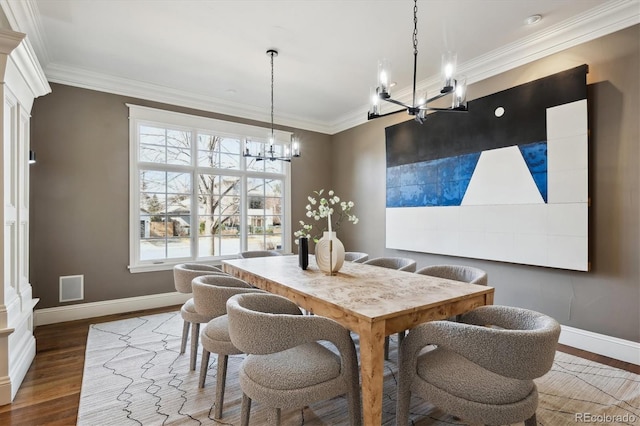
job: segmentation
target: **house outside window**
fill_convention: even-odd
[[[269,129],[127,104],[129,108],[130,124],[130,271],[137,272],[171,269],[177,263],[199,261],[209,262],[234,257],[241,251],[272,249],[290,252],[290,164],[282,161],[260,161],[242,156],[245,139],[249,139],[252,152],[260,151],[269,134]],[[291,133],[276,131],[276,140],[289,141]],[[283,150],[283,145],[276,145],[277,150]]]

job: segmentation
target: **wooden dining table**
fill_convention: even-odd
[[[410,329],[421,323],[448,318],[493,303],[494,288],[357,263],[346,262],[335,275],[328,275],[318,269],[314,257],[310,255],[308,268],[304,270],[298,266],[298,257],[294,255],[225,260],[221,263],[224,271],[259,288],[288,298],[309,312],[333,319],[359,336],[360,365],[363,409],[363,424],[369,426],[380,425],[382,420],[382,408],[385,336]]]

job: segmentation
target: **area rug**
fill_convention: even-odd
[[[241,393],[237,379],[237,370],[244,356],[229,357],[226,393],[222,419],[213,419],[215,390],[216,357],[212,356],[204,389],[198,389],[200,355],[196,371],[189,371],[189,353],[179,354],[182,321],[178,311],[92,325],[89,332],[77,425],[239,425]],[[540,399],[537,412],[538,424],[550,426],[588,423],[640,425],[640,376],[557,351],[553,369],[537,381]],[[289,410],[282,413],[282,425],[347,425],[347,399],[340,397],[297,410]],[[383,425],[395,425],[395,410],[397,374],[395,344],[391,343],[390,361],[385,361],[383,412]],[[413,398],[411,405],[411,420],[415,426],[464,424],[418,398]],[[273,424],[268,416],[269,411],[254,401],[251,412],[251,425]]]

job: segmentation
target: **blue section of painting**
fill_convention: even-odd
[[[522,155],[545,203],[548,201],[547,180],[547,142],[543,141],[519,146]]]
[[[459,206],[465,193],[478,161],[480,152],[391,167],[387,168],[387,207],[447,206]]]
[[[387,168],[387,207],[460,206],[480,156],[480,152],[414,163]],[[543,199],[547,203],[547,143],[545,141],[521,145],[519,149]]]

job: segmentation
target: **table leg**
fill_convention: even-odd
[[[385,326],[384,322],[377,322],[370,325],[370,328],[361,331],[360,336],[360,354],[363,410],[363,424],[368,426],[381,425],[382,421],[382,403],[384,371],[384,360]]]

